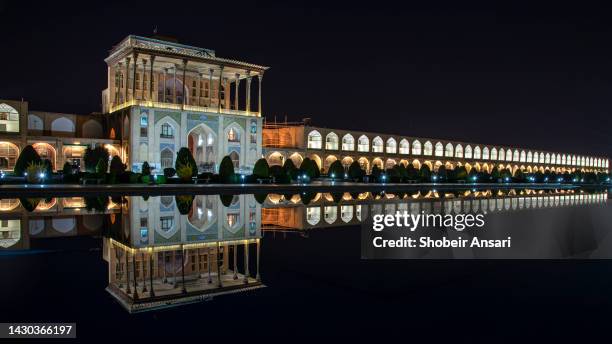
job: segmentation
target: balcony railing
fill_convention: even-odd
[[[141,106],[165,109],[180,110],[201,112],[218,113],[236,115],[260,117],[259,112],[251,111],[228,109],[221,108],[219,112],[219,107],[211,107],[199,106],[184,104],[186,105],[171,103],[157,102],[142,100],[131,100],[118,105],[112,105],[108,108],[110,113],[124,109],[131,106]]]

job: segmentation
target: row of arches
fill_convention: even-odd
[[[322,172],[326,173],[332,163],[339,160],[346,169],[355,161],[359,162],[361,168],[368,172],[375,166],[381,169],[387,169],[392,168],[397,164],[403,164],[406,168],[410,163],[415,169],[420,169],[423,165],[427,165],[431,171],[437,172],[441,165],[450,171],[462,165],[469,173],[473,168],[478,172],[484,172],[491,173],[494,168],[510,170],[513,175],[520,170],[526,173],[534,173],[538,171],[544,173],[548,171],[559,173],[572,172],[579,168],[574,168],[563,166],[523,164],[512,164],[501,162],[500,163],[480,161],[476,162],[432,160],[424,159],[398,159],[377,157],[371,158],[365,157],[360,157],[328,155],[323,160],[318,154],[310,153],[307,157],[315,162]],[[268,154],[267,159],[269,165],[283,165],[286,158],[281,152],[277,151]],[[295,152],[287,157],[292,160],[295,165],[299,167],[303,159],[302,154]]]
[[[326,135],[324,147],[321,132],[314,130],[308,134],[307,148],[313,149],[335,150],[365,152],[411,155],[420,155],[459,158],[479,160],[492,160],[514,162],[560,165],[586,167],[609,168],[609,163],[607,159],[556,153],[538,152],[506,148],[473,146],[469,144],[465,145],[439,142],[433,143],[429,141],[422,143],[417,138],[411,143],[406,139],[402,139],[398,142],[395,138],[388,138],[385,142],[379,135],[370,140],[366,135],[362,135],[355,140],[354,136],[350,134],[344,135],[341,140],[336,133],[331,132]]]

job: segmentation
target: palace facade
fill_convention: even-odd
[[[303,159],[307,157],[315,162],[324,173],[334,161],[340,160],[346,169],[354,161],[358,161],[364,170],[370,171],[374,165],[382,169],[390,168],[399,163],[406,165],[411,164],[416,168],[426,165],[433,171],[437,171],[438,167],[443,165],[448,169],[453,169],[458,166],[464,166],[469,172],[473,167],[478,171],[490,172],[494,167],[507,168],[514,173],[519,170],[529,173],[540,171],[554,171],[558,173],[579,170],[586,172],[609,172],[609,158],[598,156],[591,156],[496,145],[490,145],[419,137],[325,128],[312,126],[306,123],[265,124],[263,132],[264,153],[269,165],[282,165],[286,159],[291,159],[296,166],[300,165]]]
[[[157,174],[165,168],[173,167],[178,149],[188,147],[194,156],[200,172],[216,172],[222,157],[229,156],[238,172],[249,172],[261,155],[262,107],[261,103],[263,74],[268,67],[216,56],[215,51],[181,44],[171,39],[148,38],[130,35],[113,48],[106,60],[108,86],[102,92],[102,115],[76,115],[29,111],[27,101],[0,100],[0,170],[12,170],[21,150],[30,143],[43,158],[51,159],[54,170],[61,169],[66,161],[80,168],[84,151],[87,146],[102,145],[109,150],[110,156],[119,155],[132,171],[140,171],[143,162],[147,161]]]
[[[168,38],[152,38],[130,35],[113,47],[105,61],[107,65],[107,88],[102,91],[102,114],[83,115],[30,111],[26,101],[0,100],[0,170],[12,170],[20,151],[30,144],[59,171],[66,162],[78,168],[82,167],[85,147],[103,145],[112,156],[118,155],[127,165],[129,170],[139,172],[143,162],[147,161],[156,175],[162,173],[164,168],[173,167],[180,147],[188,147],[197,162],[199,172],[216,172],[223,156],[230,156],[237,173],[250,173],[257,159],[265,157],[271,165],[280,165],[290,158],[298,167],[306,156],[312,159],[324,173],[335,160],[340,160],[346,168],[355,160],[368,172],[375,166],[389,168],[397,164],[411,164],[418,168],[426,164],[433,172],[443,165],[448,169],[464,165],[467,170],[490,171],[495,167],[507,168],[515,172],[576,171],[609,172],[608,157],[580,155],[573,152],[554,152],[514,147],[326,128],[312,126],[308,123],[263,125],[262,108],[262,79],[268,67],[217,56],[214,50],[185,45]]]

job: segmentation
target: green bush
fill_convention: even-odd
[[[130,173],[129,176],[129,182],[132,183],[138,183],[140,182],[141,174],[139,173]]]
[[[305,174],[310,178],[316,178],[319,174],[318,168],[316,163],[310,159],[309,158],[305,158],[300,166],[300,171]]]
[[[295,165],[291,159],[287,159],[284,164],[283,168],[285,172],[292,180],[296,180],[299,172],[299,170]]]
[[[176,171],[179,178],[184,182],[188,182],[192,180],[193,176],[193,167],[189,164],[179,164],[177,167]]]
[[[97,172],[97,166],[100,160],[104,160],[108,166],[109,157],[110,157],[108,150],[101,146],[97,146],[93,149],[89,147],[85,150],[83,161],[84,159],[85,166],[85,171],[92,173]]]
[[[191,169],[191,173],[192,173],[191,177],[196,177],[198,173],[198,168],[194,158],[191,152],[188,148],[183,147],[177,152],[177,156],[175,164],[175,169],[178,174],[179,167],[184,166],[189,166]]]
[[[467,169],[463,166],[459,166],[455,168],[455,171],[454,176],[457,181],[463,181],[467,180],[468,176],[468,174]]]
[[[34,148],[30,145],[27,145],[21,152],[15,164],[14,171],[15,176],[23,176],[27,169],[28,165],[41,163],[42,161],[40,157]]]
[[[371,175],[376,181],[379,178],[382,172],[382,170],[377,166],[379,165],[374,165],[371,171]]]
[[[62,172],[64,176],[68,176],[73,174],[73,169],[72,165],[68,162],[65,162],[63,166]]]
[[[126,168],[126,166],[117,155],[116,155],[112,157],[110,164],[110,173],[115,175],[119,175],[125,172]]]
[[[270,174],[270,169],[267,160],[263,158],[260,158],[255,164],[253,169],[253,173],[252,174],[257,178],[269,178]]]
[[[96,166],[95,171],[98,175],[102,175],[106,173],[108,169],[108,159],[105,159],[101,158],[98,162]]]
[[[344,177],[344,168],[342,164],[339,160],[335,160],[330,166],[328,172],[328,176],[332,177],[333,178],[338,178],[340,179]]]
[[[420,169],[419,172],[419,180],[422,182],[430,182],[431,180],[431,171],[428,165],[423,164]]]
[[[419,172],[412,164],[408,164],[408,167],[406,167],[406,179],[411,180],[418,180],[418,176]]]
[[[222,160],[220,164],[219,171],[219,175],[223,183],[234,183],[235,181],[235,175],[233,162],[229,156],[225,156]]]
[[[353,161],[349,167],[348,171],[349,177],[350,179],[355,180],[359,180],[361,181],[365,175],[365,172],[361,167],[358,161]]]
[[[151,169],[149,163],[146,161],[144,161],[142,165],[141,172],[142,175],[145,176],[150,176],[151,174]]]
[[[437,174],[438,178],[438,181],[441,182],[446,182],[448,179],[448,173],[446,167],[443,165],[439,166],[436,176]]]
[[[176,174],[176,170],[174,168],[168,167],[170,168],[164,168],[163,172],[165,177],[167,178],[171,178],[172,177]]]

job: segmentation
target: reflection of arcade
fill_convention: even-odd
[[[259,206],[250,195],[231,196],[226,208],[216,195],[205,196],[173,196],[151,197],[146,200],[141,197],[129,197],[122,218],[111,226],[110,237],[104,239],[104,258],[109,264],[109,285],[107,289],[130,313],[201,301],[219,295],[234,293],[263,287],[259,271],[260,245]]]
[[[409,194],[395,194],[387,193],[375,194],[368,192],[356,194],[340,194],[320,193],[313,195],[285,195],[271,194],[266,197],[262,209],[262,227],[264,231],[279,232],[301,231],[312,228],[335,227],[361,224],[371,213],[380,214],[394,214],[398,211],[416,215],[422,211],[426,213],[482,213],[542,208],[569,206],[594,203],[605,203],[608,196],[606,190],[593,193],[571,190],[512,190],[467,190],[451,193],[444,193],[431,190]]]

